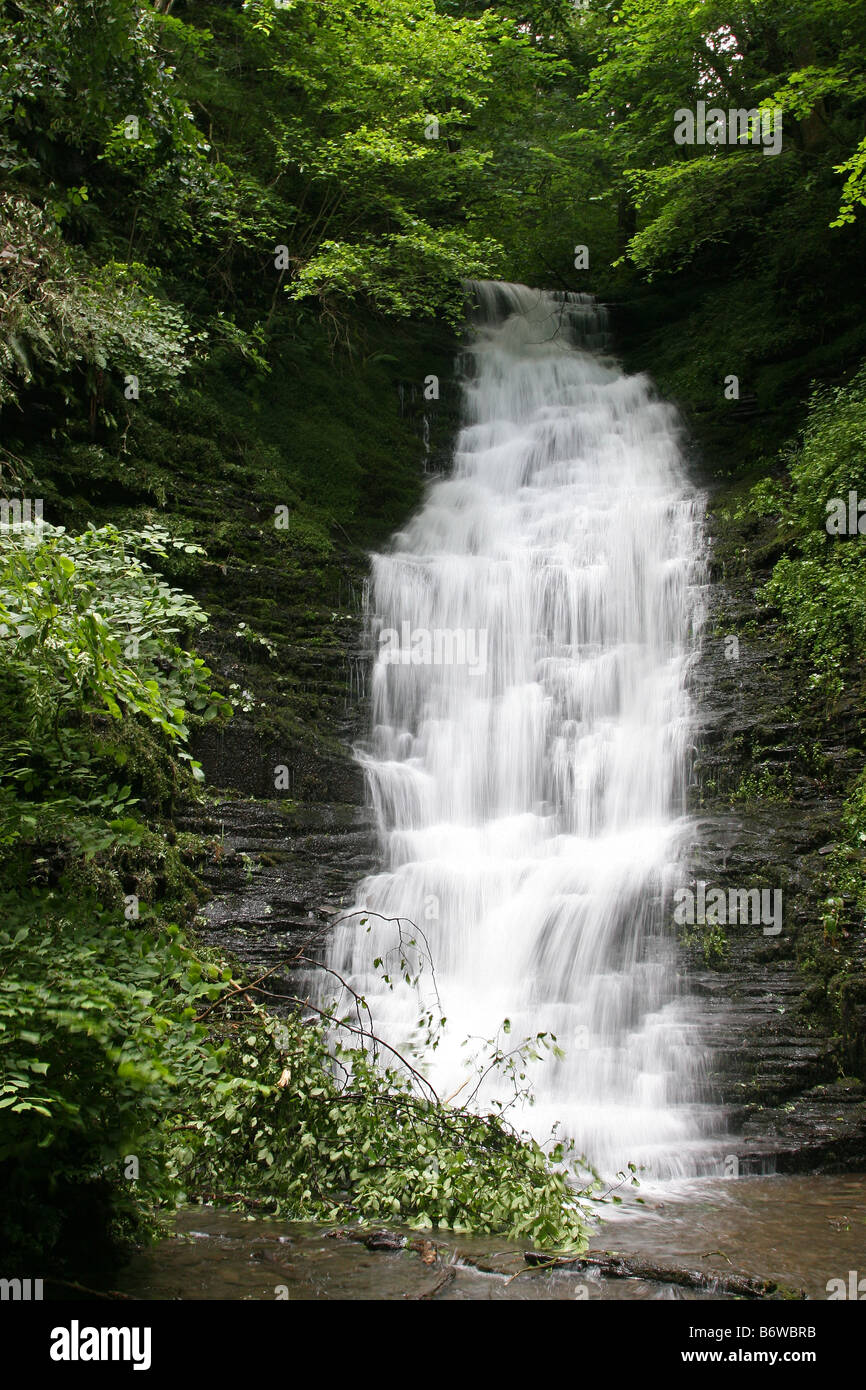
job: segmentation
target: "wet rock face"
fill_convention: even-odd
[[[190,807],[178,820],[179,829],[191,829],[212,838],[213,852],[198,875],[213,895],[203,909],[205,939],[241,961],[252,979],[273,970],[267,988],[277,994],[298,992],[299,954],[317,957],[333,921],[351,905],[353,888],[372,866],[376,850],[376,836],[371,812],[361,805],[340,804],[302,805],[296,803],[248,800],[216,800],[203,815],[201,807]]]
[[[208,782],[214,786],[242,792],[251,797],[267,801],[275,798],[281,788],[284,801],[334,805],[359,805],[364,800],[364,779],[361,767],[352,757],[349,748],[326,746],[312,736],[284,736],[277,742],[261,735],[254,726],[241,726],[223,731],[208,731],[197,744],[197,752]]]
[[[860,1171],[866,1163],[866,1089],[859,1080],[820,1084],[792,1097],[783,1104],[754,1110],[745,1117],[742,1131],[747,1143],[774,1156],[776,1170],[787,1173],[808,1172]]]
[[[866,1152],[866,1098],[861,1081],[838,1082],[843,1073],[856,1077],[863,1064],[862,1022],[866,991],[858,983],[863,966],[863,941],[852,934],[837,947],[844,976],[842,1027],[828,997],[827,982],[813,969],[817,940],[825,957],[830,948],[821,942],[822,904],[827,895],[827,853],[839,835],[839,814],[849,779],[859,768],[854,720],[843,712],[831,722],[804,707],[798,674],[785,658],[772,612],[761,605],[759,590],[770,569],[770,556],[765,566],[745,570],[714,564],[702,652],[692,677],[699,724],[691,792],[694,833],[684,867],[686,879],[726,890],[765,887],[782,891],[783,920],[780,934],[766,934],[761,923],[728,924],[711,937],[686,932],[684,954],[690,987],[703,999],[703,1025],[713,1052],[709,1080],[714,1097],[729,1109],[730,1127],[746,1138],[745,1153],[773,1155],[780,1171],[825,1170],[862,1163]]]
[[[240,568],[225,584],[227,615],[214,623],[206,656],[227,685],[245,692],[226,728],[207,727],[193,746],[210,789],[206,803],[187,805],[175,818],[178,829],[204,836],[211,848],[198,875],[211,895],[202,912],[203,938],[241,962],[251,979],[280,966],[267,982],[274,994],[298,992],[298,953],[317,953],[334,918],[351,905],[356,884],[375,866],[378,848],[373,816],[367,807],[363,772],[351,749],[368,727],[369,711],[364,684],[369,661],[360,602],[364,573],[356,552],[343,557],[342,595],[352,595],[352,605],[330,614],[320,596],[309,639],[297,619],[270,628],[270,656],[233,641],[231,617],[245,583]],[[297,580],[273,568],[270,579],[272,592],[283,613],[298,610]],[[326,647],[317,644],[324,620],[339,617]]]
[[[373,813],[366,805],[364,778],[346,735],[359,734],[367,719],[366,702],[358,701],[351,720],[342,717],[339,729],[326,730],[324,738],[298,736],[275,744],[263,743],[255,728],[240,726],[206,737],[197,751],[209,781],[229,795],[219,795],[206,806],[188,806],[177,820],[178,828],[206,836],[216,847],[199,876],[213,895],[203,909],[205,938],[241,960],[256,975],[282,961],[287,967],[274,978],[285,983],[294,975],[293,955],[318,951],[334,918],[351,905],[356,884],[375,867],[378,845]],[[275,779],[285,790],[275,790]]]

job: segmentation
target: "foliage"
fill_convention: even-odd
[[[258,1011],[245,1021],[237,1074],[218,1080],[212,1091],[213,1107],[207,1118],[194,1122],[186,1155],[197,1188],[224,1190],[228,1175],[237,1190],[260,1195],[269,1209],[283,1215],[331,1220],[395,1220],[421,1228],[438,1227],[504,1234],[548,1247],[586,1248],[588,1221],[580,1196],[563,1165],[566,1156],[562,1144],[546,1152],[527,1136],[516,1133],[501,1116],[444,1105],[400,1065],[385,1066],[369,1047],[338,1042],[331,1057],[328,1026],[342,1021],[333,1009],[316,1025],[297,1013],[280,1020]]]
[[[0,285],[0,407],[18,401],[21,386],[52,373],[63,380],[75,366],[83,371],[90,391],[96,390],[96,374],[114,371],[120,380],[127,374],[140,376],[147,389],[156,390],[170,385],[186,368],[192,337],[180,312],[154,293],[155,276],[147,266],[132,262],[91,263],[66,244],[49,213],[23,197],[0,195],[0,242],[3,246]]]
[[[410,232],[390,234],[369,247],[351,246],[334,242],[323,242],[318,253],[302,267],[292,290],[294,298],[302,299],[316,293],[325,303],[334,297],[348,303],[361,295],[377,308],[395,317],[421,318],[434,312],[447,313],[455,324],[463,317],[463,296],[458,277],[490,278],[501,250],[490,238],[480,244],[459,231],[438,232],[429,226],[416,224]]]
[[[145,926],[87,900],[74,903],[60,891],[3,895],[0,960],[0,1169],[17,1201],[7,1204],[0,1224],[8,1250],[63,1254],[77,1229],[77,1203],[95,1223],[90,1238],[140,1239],[159,1209],[184,1195],[241,1193],[261,1209],[294,1218],[398,1220],[420,1227],[439,1226],[509,1234],[548,1247],[584,1249],[588,1226],[580,1195],[567,1179],[561,1146],[548,1153],[496,1116],[451,1109],[418,1092],[407,1072],[383,1066],[362,1046],[338,1047],[332,1059],[324,1022],[310,1022],[297,1013],[281,1020],[248,1003],[248,984],[234,978],[223,961],[202,958],[175,927]]]
[[[866,204],[866,138],[864,138],[853,155],[842,164],[836,167],[836,172],[846,174],[847,178],[843,189],[843,198],[838,217],[832,226],[841,226],[854,221],[858,204]]]
[[[862,925],[866,920],[866,871],[864,867],[864,847],[866,843],[866,777],[861,773],[850,788],[840,815],[839,841],[828,856],[826,882],[831,894],[825,901],[825,915],[822,923],[825,937],[832,941],[844,933],[843,920]]]
[[[724,928],[720,923],[707,922],[686,927],[681,934],[681,940],[687,948],[699,952],[704,965],[707,969],[720,970],[727,966],[730,950],[730,943]]]
[[[179,645],[177,638],[183,629],[207,620],[196,602],[164,582],[135,551],[164,556],[174,543],[186,551],[196,549],[155,528],[132,537],[108,525],[73,537],[46,523],[0,528],[0,689],[6,714],[0,739],[3,785],[0,797],[0,853],[8,853],[48,837],[67,836],[88,855],[114,842],[140,839],[141,826],[129,812],[134,803],[130,784],[120,786],[119,775],[126,753],[113,747],[105,722],[138,717],[149,721],[167,738],[175,754],[199,778],[202,770],[186,749],[191,713],[208,720],[231,712],[228,702],[211,690],[206,664]],[[105,776],[113,761],[114,778]]]
[[[866,616],[866,585],[859,543],[822,556],[800,557],[782,556],[766,588],[766,594],[779,610],[793,646],[809,668],[811,685],[818,687],[831,699],[842,692],[851,660],[864,654],[864,620]]]
[[[303,188],[300,203],[322,209],[313,223],[298,219],[290,248],[299,266],[291,294],[302,298],[316,293],[327,302],[366,293],[379,308],[399,315],[432,313],[453,305],[461,276],[489,273],[502,253],[494,239],[479,237],[471,211],[480,177],[492,154],[464,137],[492,86],[491,49],[513,32],[513,27],[489,11],[475,20],[446,18],[430,0],[370,0],[317,4],[301,0],[281,13],[261,4],[246,6],[268,37],[268,54],[273,73],[300,95],[293,113],[274,112],[268,133],[276,169],[291,188]]]
[[[593,169],[592,196],[607,198],[616,218],[616,243],[602,243],[618,270],[592,279],[625,307],[624,322],[664,392],[682,403],[713,470],[751,468],[757,455],[771,455],[800,424],[799,412],[812,380],[843,375],[866,351],[858,298],[849,288],[860,279],[866,224],[857,214],[857,171],[866,105],[863,0],[704,0],[625,0],[612,6],[595,0],[577,19],[576,50],[589,58],[579,97],[583,165]],[[675,144],[676,112],[696,112],[701,101],[709,111],[781,111],[782,149],[773,156],[744,143]],[[724,384],[734,374],[747,407],[724,397]]]
[[[779,773],[765,767],[758,770],[745,773],[731,793],[730,798],[732,804],[743,803],[749,804],[757,801],[782,802],[790,799],[792,792],[791,771],[787,766]]]
[[[413,1089],[415,1069],[383,1068],[363,1046],[330,1050],[325,1026],[294,1014],[282,1024],[246,1003],[247,989],[223,962],[194,951],[157,902],[138,901],[148,856],[165,856],[164,833],[147,828],[134,789],[141,765],[120,785],[130,746],[122,731],[141,721],[155,729],[169,753],[201,774],[185,747],[192,719],[211,720],[231,711],[210,686],[210,670],[179,643],[183,632],[208,621],[199,604],[161,578],[141,555],[165,561],[174,552],[196,555],[201,548],[154,526],[128,534],[109,524],[74,536],[46,523],[17,524],[5,518],[0,535],[0,701],[6,716],[0,744],[4,775],[0,827],[0,1166],[13,1198],[0,1223],[5,1245],[16,1259],[78,1260],[85,1241],[107,1256],[119,1245],[145,1235],[160,1207],[202,1192],[242,1189],[249,1199],[285,1216],[392,1215],[419,1225],[448,1224],[571,1247],[586,1243],[584,1209],[561,1167],[563,1150],[547,1153],[496,1117],[454,1110]],[[24,887],[29,869],[38,886]]]
[[[142,1216],[174,1194],[170,1173],[171,1119],[181,1089],[212,1085],[220,1069],[220,1055],[207,1044],[204,1027],[195,1023],[196,1011],[223,991],[227,972],[198,962],[174,927],[156,933],[96,903],[67,896],[61,891],[6,891],[2,896],[3,927],[0,931],[0,1164],[7,1200],[0,1225],[7,1256],[75,1254],[73,1240],[98,1247],[110,1240],[142,1235]]]
[[[839,696],[849,681],[857,678],[851,667],[866,655],[866,576],[863,569],[863,537],[827,534],[827,502],[842,499],[847,510],[850,491],[866,496],[866,376],[861,370],[846,388],[819,389],[813,394],[800,447],[786,456],[791,483],[787,493],[760,485],[752,492],[751,503],[755,516],[778,515],[780,531],[790,549],[779,558],[763,593],[780,613],[789,644],[808,669],[810,683],[831,700]]]

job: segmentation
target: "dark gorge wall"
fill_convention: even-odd
[[[369,550],[386,543],[422,495],[425,479],[447,464],[459,410],[459,385],[453,373],[457,344],[448,333],[414,328],[389,342],[384,367],[330,362],[337,383],[323,412],[315,409],[317,382],[301,374],[297,398],[300,418],[312,406],[313,420],[304,419],[307,476],[317,480],[316,509],[291,506],[287,530],[275,528],[273,508],[282,498],[272,484],[221,481],[217,516],[201,528],[210,563],[196,590],[214,620],[200,647],[233,698],[236,714],[226,727],[202,730],[196,747],[209,783],[205,805],[186,805],[179,813],[179,826],[206,838],[214,850],[200,865],[201,878],[213,896],[203,909],[205,938],[226,947],[254,974],[315,945],[375,861],[376,839],[361,772],[351,747],[367,728],[366,685],[370,663],[363,612]],[[329,470],[330,426],[335,408],[342,413],[344,457],[337,457],[335,474],[366,467],[350,505],[335,517],[335,494],[321,478]],[[289,429],[279,448],[297,475],[298,434]],[[436,377],[433,399],[424,381]],[[235,518],[224,535],[225,518]]]
[[[34,464],[34,486],[45,499],[45,519],[74,531],[109,521],[129,530],[163,524],[177,537],[204,547],[203,557],[177,552],[155,564],[171,582],[195,595],[212,619],[192,640],[235,709],[229,723],[199,724],[191,745],[207,779],[200,799],[174,800],[170,821],[194,848],[186,852],[208,900],[200,920],[206,939],[218,941],[247,966],[273,962],[313,939],[372,863],[375,847],[360,769],[350,747],[366,724],[363,601],[369,550],[385,543],[418,503],[426,479],[446,461],[457,420],[459,389],[454,373],[457,344],[452,333],[435,325],[387,326],[374,320],[355,322],[352,352],[330,343],[324,329],[288,317],[276,324],[268,374],[252,370],[237,357],[212,358],[175,392],[129,404],[123,433],[82,430],[59,442],[45,439],[33,410],[24,413],[32,433],[19,444]],[[126,889],[153,898],[144,883],[132,878]]]
[[[866,936],[861,917],[849,908],[838,928],[827,920],[827,899],[835,894],[835,856],[848,854],[839,819],[847,787],[862,767],[862,729],[856,700],[849,697],[830,710],[810,689],[784,638],[778,616],[761,592],[779,552],[775,530],[738,517],[743,488],[713,489],[708,520],[710,572],[708,615],[700,659],[694,673],[694,693],[701,725],[691,793],[695,826],[687,870],[690,880],[726,890],[763,887],[782,892],[783,922],[780,934],[765,934],[761,923],[679,928],[690,985],[702,996],[703,1023],[713,1051],[711,1086],[729,1110],[732,1130],[745,1136],[740,1161],[752,1169],[770,1160],[781,1172],[856,1167],[866,1162],[866,1099],[862,1042],[866,1025]]]

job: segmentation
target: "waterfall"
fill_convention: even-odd
[[[565,1054],[532,1066],[535,1106],[510,1116],[543,1139],[555,1123],[603,1173],[634,1161],[661,1176],[691,1171],[707,1121],[701,1090],[704,1061],[694,1007],[680,990],[666,907],[687,825],[684,814],[691,726],[687,675],[701,628],[703,499],[685,477],[675,409],[657,398],[645,376],[626,375],[606,353],[606,316],[591,298],[481,281],[470,286],[477,310],[464,361],[464,417],[450,474],[432,481],[422,508],[372,564],[368,610],[377,657],[372,676],[372,730],[361,757],[381,835],[382,869],[359,886],[357,903],[378,916],[347,918],[331,938],[328,962],[366,995],[379,1033],[395,1045],[409,1045],[420,1020],[417,992],[401,981],[393,917],[417,924],[434,965],[445,1029],[428,1071],[441,1096],[470,1093],[467,1038],[494,1037],[508,1019],[507,1047],[541,1031],[553,1032]],[[508,1096],[495,1076],[480,1091],[477,1103]]]

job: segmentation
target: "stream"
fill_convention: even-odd
[[[828,1281],[866,1268],[866,1184],[862,1173],[828,1177],[778,1177],[672,1182],[661,1197],[657,1190],[642,1207],[629,1198],[596,1233],[591,1247],[645,1256],[657,1263],[718,1276],[737,1272],[761,1279],[772,1279],[815,1300],[826,1300]],[[137,1299],[222,1300],[399,1300],[429,1297],[440,1277],[413,1251],[381,1252],[330,1236],[327,1227],[250,1218],[206,1207],[187,1208],[178,1213],[172,1235],[134,1259],[114,1281],[115,1289]],[[455,1275],[434,1295],[439,1300],[582,1300],[725,1299],[729,1294],[680,1287],[670,1282],[606,1278],[596,1274],[526,1269],[522,1247],[502,1239],[457,1236],[446,1232],[434,1236],[444,1264],[455,1261]]]

